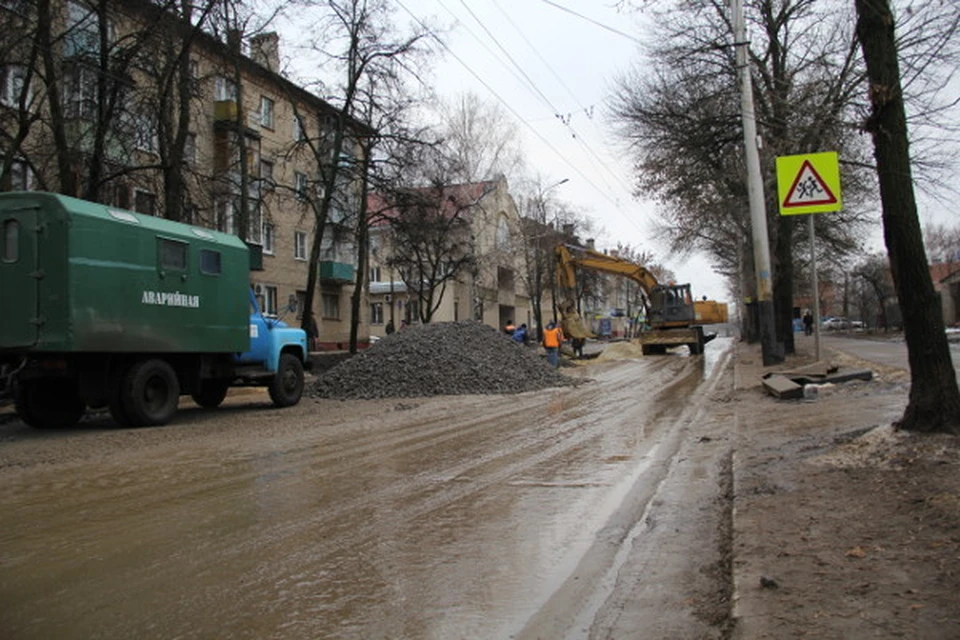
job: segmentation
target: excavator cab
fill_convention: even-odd
[[[667,284],[654,287],[650,293],[649,299],[648,320],[650,326],[657,327],[687,326],[695,321],[695,313],[690,284]]]

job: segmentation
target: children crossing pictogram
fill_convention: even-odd
[[[802,165],[793,184],[790,188],[782,204],[784,208],[831,204],[835,204],[837,199],[825,182],[820,176],[809,160],[805,160]]]

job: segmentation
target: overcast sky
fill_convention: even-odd
[[[634,198],[630,175],[631,159],[612,135],[605,104],[616,76],[637,60],[641,28],[633,16],[618,12],[605,0],[399,0],[398,24],[411,17],[403,8],[420,18],[447,27],[445,58],[437,61],[433,74],[438,92],[449,97],[468,91],[501,105],[519,124],[529,173],[541,176],[545,188],[567,179],[549,192],[597,222],[597,249],[615,248],[618,242],[655,253],[683,282],[692,282],[694,295],[727,300],[725,285],[701,256],[682,258],[667,255],[665,244],[656,238],[654,229],[655,205]]]
[[[397,26],[409,24],[415,19],[445,28],[443,55],[428,73],[440,95],[450,97],[469,91],[498,104],[518,122],[529,172],[547,187],[567,180],[549,193],[594,220],[599,228],[596,237],[598,249],[614,248],[618,242],[655,253],[659,260],[676,273],[679,282],[691,282],[694,295],[731,302],[725,284],[703,256],[672,256],[655,233],[656,205],[632,195],[631,159],[613,136],[607,116],[606,103],[616,76],[640,60],[639,44],[648,34],[635,15],[615,11],[612,0],[395,0]],[[920,193],[920,220],[956,224],[952,206],[931,201]],[[871,251],[883,248],[878,201],[876,221],[869,243]]]

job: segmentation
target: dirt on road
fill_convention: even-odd
[[[841,368],[871,368],[875,379],[825,387],[811,400],[778,401],[761,390],[761,374],[811,362],[803,342],[782,367],[763,368],[758,345],[733,344],[733,360],[678,357],[637,358],[626,346],[614,346],[599,358],[566,369],[573,377],[597,382],[524,394],[351,401],[308,399],[291,410],[274,410],[262,392],[237,391],[219,412],[203,412],[184,401],[177,423],[158,429],[116,429],[106,414],[94,414],[80,427],[60,433],[35,432],[0,414],[0,478],[8,489],[0,504],[5,525],[0,563],[0,637],[215,637],[594,638],[926,638],[960,639],[960,438],[896,433],[889,425],[902,414],[910,382],[906,372],[827,353]]]
[[[734,463],[733,572],[735,583],[734,638],[960,638],[960,438],[943,435],[918,435],[893,430],[890,424],[902,415],[909,388],[908,372],[856,360],[843,354],[827,353],[829,359],[845,368],[871,368],[876,376],[871,382],[849,382],[820,390],[816,399],[781,401],[763,393],[759,378],[765,371],[794,368],[813,360],[805,344],[781,367],[762,368],[759,347],[739,345],[736,364],[737,390],[732,398],[737,417]]]

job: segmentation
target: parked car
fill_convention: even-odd
[[[831,330],[850,330],[863,329],[865,326],[863,322],[859,320],[852,320],[842,317],[829,317],[822,320],[821,329],[830,331]]]

